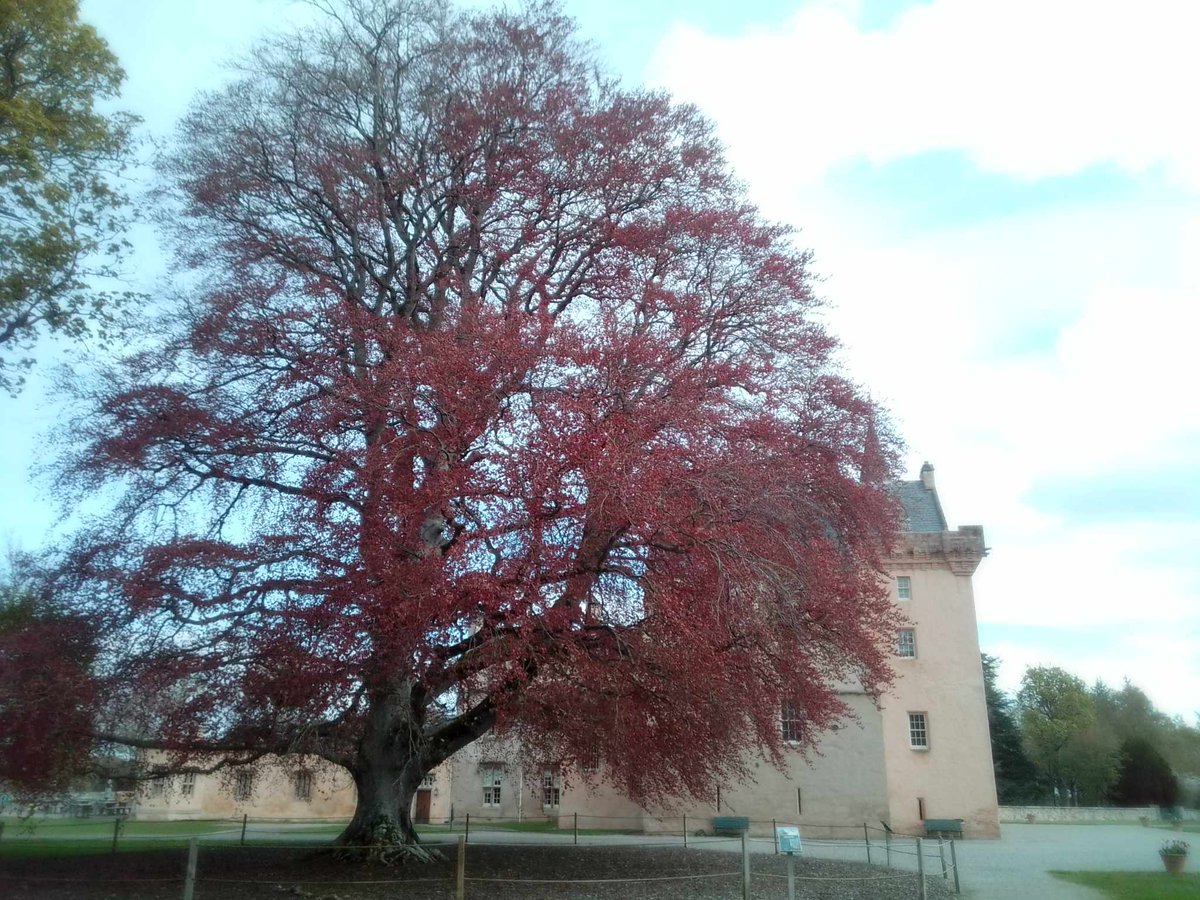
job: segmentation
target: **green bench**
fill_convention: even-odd
[[[748,832],[750,821],[748,817],[730,816],[725,816],[721,817],[714,817],[712,822],[713,831],[714,835],[729,835],[738,836],[744,832]]]
[[[924,819],[924,831],[927,836],[948,836],[961,838],[963,833],[963,819],[958,818],[950,819]]]

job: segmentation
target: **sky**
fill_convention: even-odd
[[[629,83],[661,88],[700,107],[715,123],[736,171],[767,215],[798,227],[798,243],[813,250],[829,327],[843,340],[845,370],[891,410],[907,443],[908,478],[929,460],[950,525],[982,524],[991,552],[974,577],[982,649],[1002,658],[1001,685],[1012,690],[1027,665],[1059,665],[1090,681],[1132,679],[1163,709],[1193,722],[1200,709],[1200,363],[1200,129],[1194,127],[1200,5],[1187,0],[708,0],[564,0],[606,65]],[[166,137],[194,94],[231,76],[227,64],[267,30],[311,18],[312,8],[286,0],[82,0],[82,14],[109,42],[129,74],[121,105],[143,117],[147,135]],[[5,438],[0,449],[0,541],[33,550],[59,528],[45,479],[21,476],[36,467],[58,416],[42,367],[19,400],[0,399]],[[150,231],[138,229],[135,286],[150,291],[165,272]]]

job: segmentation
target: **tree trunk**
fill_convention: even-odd
[[[357,806],[353,817],[336,841],[340,848],[388,862],[412,860],[427,861],[442,858],[438,851],[422,848],[411,815],[413,797],[427,769],[427,761],[422,754],[421,725],[412,715],[411,690],[406,685],[372,696],[372,704],[351,771],[357,789]]]
[[[423,773],[417,771],[416,759],[410,759],[395,766],[363,767],[353,773],[357,791],[357,806],[353,817],[337,840],[338,847],[361,852],[365,855],[391,861],[395,859],[429,861],[441,857],[436,851],[422,847],[411,817],[412,802]]]

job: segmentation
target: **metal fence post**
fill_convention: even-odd
[[[870,845],[868,826],[864,822],[863,826],[865,846],[866,846],[866,860],[868,865],[872,863],[871,854],[871,843]]]
[[[465,834],[458,837],[458,851],[456,863],[456,881],[455,896],[456,900],[464,900],[465,894],[465,867],[466,837]]]
[[[772,821],[772,830],[774,846],[774,854],[779,855],[778,831],[777,820],[773,818]]]
[[[2,839],[4,831],[5,825],[4,821],[0,821],[0,839]]]
[[[574,832],[574,844],[578,846],[578,813],[576,812],[574,814],[573,834]]]
[[[927,893],[924,870],[924,861],[922,843],[920,838],[915,838],[918,869],[919,888],[918,897],[922,900],[927,900]]]
[[[688,846],[687,819],[686,814],[682,816],[683,821],[682,831],[683,835],[683,846],[686,850]]]
[[[943,878],[944,880],[948,879],[948,872],[945,854],[945,847],[943,838],[939,833],[938,840],[939,855],[942,869]]]
[[[891,835],[890,831],[885,829],[885,841],[886,863],[888,868],[891,868],[892,864],[891,849]]]
[[[466,813],[465,817],[464,840],[465,842],[469,838],[470,818],[470,814]]]
[[[248,819],[248,814],[244,813],[243,818],[240,841],[241,845],[245,845],[247,825]]]
[[[195,884],[197,868],[198,846],[198,838],[192,837],[189,842],[189,846],[183,894],[183,900],[193,900],[194,896]]]
[[[743,870],[742,873],[742,892],[743,900],[752,900],[751,895],[751,876],[750,861],[748,839],[748,829],[741,831],[741,843]]]
[[[112,841],[111,851],[114,855],[117,852],[118,842],[122,821],[120,816],[116,816],[114,819],[114,823]]]
[[[956,856],[955,840],[952,837],[950,844],[951,862],[953,870],[955,894],[961,894],[961,890],[958,866]]]

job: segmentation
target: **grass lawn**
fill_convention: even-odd
[[[1181,875],[1171,875],[1165,872],[1158,873],[1140,872],[1051,872],[1056,878],[1098,890],[1113,900],[1197,900],[1200,896],[1200,875],[1193,873],[1185,873]]]

